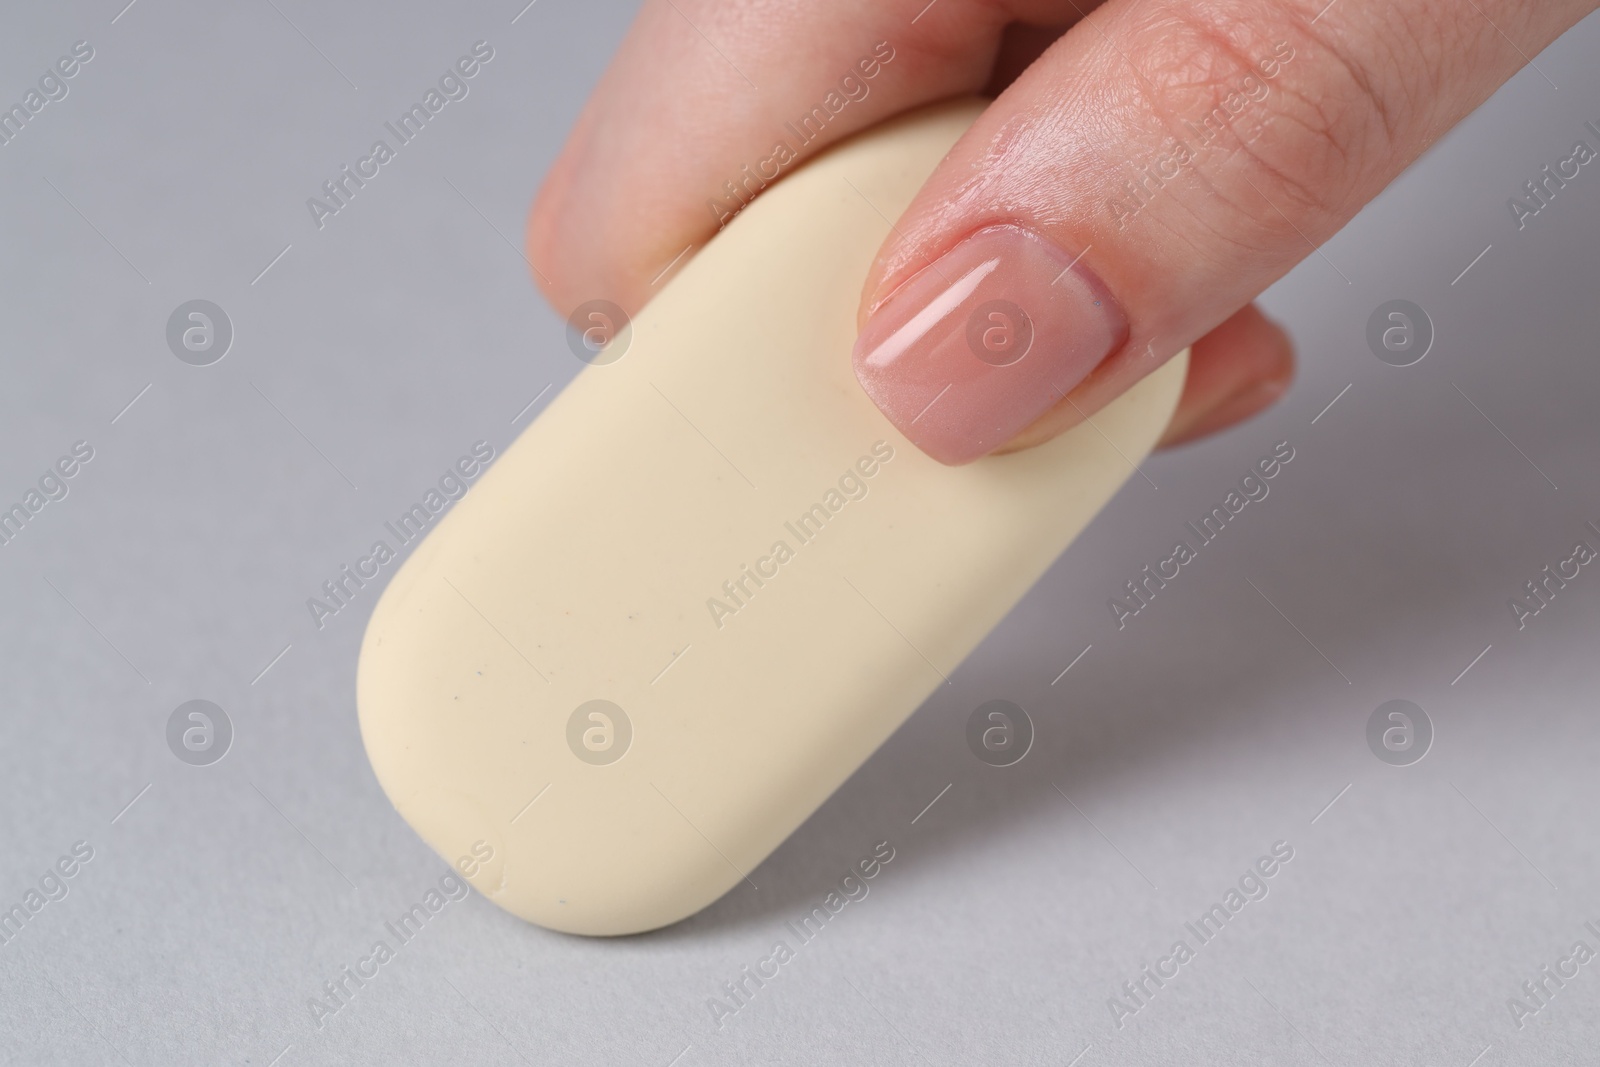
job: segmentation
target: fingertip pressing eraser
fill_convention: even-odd
[[[1166,425],[1183,384],[1186,356],[1173,359],[1081,426],[1040,447],[949,468],[924,455],[900,435],[859,388],[850,362],[861,285],[889,227],[983,105],[971,100],[928,109],[845,142],[776,183],[713,238],[634,320],[626,353],[583,370],[441,521],[398,571],[373,612],[361,651],[357,685],[361,732],[375,774],[394,806],[426,842],[488,898],[523,919],[566,932],[611,936],[653,929],[694,914],[737,885],[871,755],[1007,613],[1120,486]]]

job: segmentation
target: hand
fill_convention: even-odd
[[[840,139],[925,103],[980,91],[999,94],[897,221],[863,288],[856,374],[881,410],[920,448],[947,464],[1040,443],[1078,423],[1183,347],[1193,345],[1188,383],[1163,443],[1182,443],[1254,415],[1285,391],[1294,369],[1288,337],[1250,301],[1331,236],[1428,147],[1600,0],[985,0],[809,0],[648,0],[550,172],[529,220],[529,254],[558,310],[601,295],[637,311],[676,256],[707,239],[765,184]],[[1028,322],[994,319],[997,328],[1034,331],[1026,359],[1001,367],[973,359],[965,324],[995,298],[1020,307]],[[945,314],[916,316],[936,300]]]

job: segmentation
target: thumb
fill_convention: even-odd
[[[1478,0],[1462,10],[1435,0],[1392,0],[1383,4],[1311,0],[1227,0],[1174,6],[1111,0],[1055,42],[1011,84],[958,143],[895,226],[867,281],[854,370],[868,395],[912,442],[939,461],[959,465],[1004,447],[1037,445],[1093,412],[1176,352],[1212,331],[1334,233],[1431,143],[1483,101],[1527,59],[1597,5],[1597,0]],[[1351,281],[1329,261],[1330,284]]]

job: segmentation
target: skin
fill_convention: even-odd
[[[727,0],[647,0],[533,204],[526,241],[540,284],[559,311],[602,296],[636,312],[671,274],[663,268],[717,231],[706,202],[745,166],[767,158],[785,123],[810,109],[880,41],[891,42],[896,56],[804,151],[807,155],[897,114],[952,96],[986,92],[997,97],[898,219],[863,287],[861,319],[912,275],[976,229],[1018,222],[1069,248],[1089,248],[1082,262],[1110,287],[1130,321],[1130,337],[1066,398],[1001,450],[1041,444],[1094,412],[1185,346],[1192,345],[1190,378],[1163,444],[1191,441],[1259,413],[1286,390],[1294,372],[1290,338],[1251,301],[1342,227],[1409,164],[1564,31],[1600,6],[1600,0],[1124,0]],[[1224,130],[1129,217],[1109,205],[1136,170],[1169,156],[1188,126],[1221,105],[1233,116]]]

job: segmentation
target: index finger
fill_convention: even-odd
[[[898,113],[950,96],[977,92],[988,83],[1007,23],[1016,18],[1060,21],[1060,13],[1041,0],[998,3],[975,0],[940,0],[939,18],[924,18],[929,0],[903,0],[865,5],[849,0],[780,5],[752,0],[647,0],[538,193],[527,229],[528,252],[549,298],[562,313],[589,299],[604,298],[636,312],[683,259],[769,184],[819,150]]]

